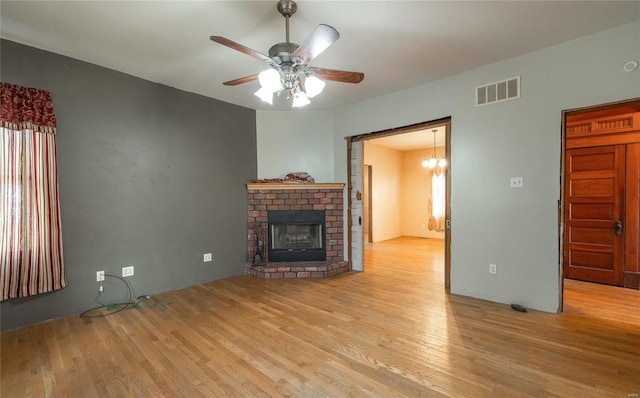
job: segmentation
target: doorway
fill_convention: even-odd
[[[563,164],[562,173],[563,189],[561,210],[562,240],[562,271],[565,278],[636,289],[640,289],[640,265],[638,260],[640,219],[640,207],[638,203],[640,195],[640,98],[616,103],[563,112]]]
[[[413,214],[415,218],[424,216],[425,220],[418,223],[418,228],[422,228],[426,231],[429,225],[439,225],[444,236],[444,282],[447,289],[450,285],[450,229],[445,227],[450,225],[450,161],[450,146],[451,122],[450,117],[394,129],[375,132],[347,138],[349,176],[348,177],[348,257],[353,270],[364,271],[364,242],[373,242],[390,239],[402,235],[393,230],[397,225],[402,209],[410,206],[396,199],[385,200],[381,197],[398,188],[399,181],[394,181],[393,171],[390,176],[388,168],[398,167],[379,167],[374,164],[365,163],[365,144],[385,141],[385,145],[392,145],[386,141],[395,141],[392,146],[412,137],[420,137],[422,141],[422,149],[428,148],[430,158],[432,149],[435,150],[432,131],[440,131],[444,154],[438,154],[447,165],[441,169],[444,194],[444,214],[439,224],[429,223],[429,213],[431,213],[430,200],[424,198],[421,208],[413,212],[407,210],[406,213]],[[383,226],[376,227],[376,214],[385,214],[386,219],[380,222]],[[381,208],[385,203],[391,213],[396,213],[389,218]],[[378,159],[386,157],[385,153],[379,149]],[[389,158],[394,158],[393,162],[398,163],[396,156],[389,151]],[[408,163],[419,165],[425,160],[424,156],[419,161]],[[411,232],[408,236],[423,236]],[[425,136],[430,144],[424,145]],[[425,177],[424,184],[431,184]],[[406,153],[415,152],[405,149]]]

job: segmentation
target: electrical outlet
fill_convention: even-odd
[[[511,177],[510,182],[510,187],[513,188],[522,188],[523,186],[523,177]]]
[[[213,258],[213,257],[212,253],[205,253],[203,257],[203,262],[211,262]]]
[[[495,264],[489,264],[489,273],[492,274],[497,274],[497,265]]]
[[[122,277],[126,277],[133,276],[134,274],[134,266],[125,266],[127,267],[122,267]]]
[[[97,271],[96,276],[97,283],[98,282],[104,281],[105,277],[105,271]]]

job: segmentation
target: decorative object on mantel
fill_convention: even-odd
[[[269,179],[257,179],[253,180],[253,183],[282,183],[284,179],[280,178],[271,178]]]
[[[307,173],[305,172],[296,172],[294,173],[290,173],[285,176],[284,181],[284,182],[303,183],[313,183],[315,182],[314,178]]]
[[[311,183],[315,183],[315,179],[306,172],[296,172],[292,173],[288,173],[284,178],[257,179],[252,182],[256,183],[304,183],[302,184]]]

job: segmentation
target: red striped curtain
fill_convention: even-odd
[[[29,88],[2,82],[1,88],[0,139],[0,278],[1,300],[18,297],[23,297],[57,290],[67,286],[64,271],[58,191],[58,180],[55,139],[56,121],[50,93],[36,88]]]

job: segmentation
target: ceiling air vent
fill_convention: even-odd
[[[519,76],[508,79],[476,87],[476,106],[481,106],[497,102],[500,102],[513,99],[520,97],[520,76]]]

